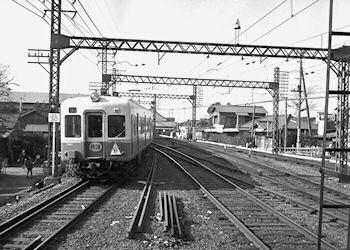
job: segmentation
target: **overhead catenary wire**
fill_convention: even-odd
[[[77,11],[78,18],[79,16],[80,18],[83,22],[89,31],[89,32],[87,31],[89,33],[90,32],[91,35],[94,36],[94,33],[84,19],[80,13],[76,8],[74,3],[69,2],[74,9],[76,11]]]
[[[15,0],[12,0],[12,2],[13,2],[25,9],[30,12],[36,16],[37,16],[44,21],[49,25],[51,24],[42,16],[38,14],[34,11],[30,9],[22,4],[21,4]]]
[[[46,20],[47,15],[45,15],[45,12],[40,10],[37,6],[33,9],[38,10],[41,15],[40,15],[31,9],[20,3],[15,0],[13,0],[11,1],[15,3],[26,10],[42,19],[47,25],[51,26],[50,21]],[[45,2],[38,0],[45,8],[49,9],[49,7],[44,3],[49,2],[47,3],[51,4],[51,1],[50,0],[46,0]],[[95,65],[97,64],[94,62],[80,51],[78,51],[79,53],[89,61]],[[66,26],[67,25],[61,24],[63,30],[65,30],[68,34],[72,35],[72,34]],[[33,7],[33,4],[31,3],[29,4]],[[28,2],[27,0],[24,1]],[[92,54],[94,53],[92,52],[91,52]]]
[[[104,37],[95,23],[92,19],[89,14],[86,10],[85,8],[80,1],[81,0],[77,0],[77,1],[80,5],[85,13],[88,17],[91,22],[102,38],[103,37]]]
[[[81,32],[82,36],[85,36],[84,32],[80,30],[81,29],[77,26],[78,24],[77,22],[73,22],[68,14],[63,11],[64,16],[66,16],[68,20],[72,23],[75,28],[76,28]],[[96,63],[93,61],[88,57],[81,51],[78,51],[78,53],[84,57],[86,59],[93,64],[100,70],[99,67],[97,67]],[[50,0],[46,0],[45,2],[38,0],[46,9],[51,9],[46,4],[47,1],[50,5],[51,3],[51,1]],[[61,24],[62,25],[62,29],[66,31],[69,35],[73,35],[73,33],[65,26],[67,25]],[[98,56],[96,55],[90,50],[88,50],[94,57]],[[76,9],[77,13],[79,13]],[[83,19],[82,16],[81,19]],[[85,22],[84,23],[87,25]],[[64,50],[63,51],[64,53]]]
[[[269,11],[256,21],[246,29],[239,34],[241,35],[245,33],[264,19],[276,10],[286,2],[288,0],[284,0],[281,2],[276,6]],[[208,57],[191,70],[192,71],[196,68],[200,66],[202,64],[207,60],[210,58]],[[231,58],[227,58],[223,60],[219,63],[221,64],[229,60]],[[231,42],[235,39],[232,39],[228,42]]]
[[[318,2],[320,1],[318,0],[316,0],[311,3],[296,13],[297,14],[292,15],[273,28],[266,32],[262,35],[253,41],[254,42],[249,43],[250,45],[254,43],[267,35],[290,20],[296,16],[303,12]],[[229,57],[221,61],[220,65],[225,62],[226,62],[232,58],[230,57]],[[237,62],[231,64],[227,66],[221,68],[223,69],[227,68],[241,61],[237,61]],[[219,66],[215,66],[211,69],[214,69],[218,67]],[[279,4],[278,7],[280,6]],[[283,1],[282,3],[284,3]]]
[[[261,21],[269,15],[276,10],[281,6],[287,1],[289,0],[284,0],[264,15],[256,21],[246,29],[244,31],[240,32],[240,36],[241,35],[245,33]],[[231,42],[234,40],[232,39],[230,42]]]
[[[291,19],[295,17],[312,6],[318,2],[320,1],[318,0],[316,0],[310,4],[299,11],[295,14],[290,16],[290,17],[286,19],[273,28],[268,31],[256,39],[252,42],[249,44],[252,44],[257,41],[264,37],[281,26]]]

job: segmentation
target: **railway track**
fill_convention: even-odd
[[[260,163],[249,158],[243,157],[236,153],[233,157],[239,160],[234,163],[242,169],[249,169],[249,173],[261,179],[266,185],[271,187],[275,190],[275,194],[288,199],[293,200],[293,202],[303,207],[307,207],[311,210],[318,210],[320,184],[312,179],[311,180],[306,177],[299,176],[299,175],[290,171],[283,171],[280,169]],[[325,185],[324,202],[331,205],[345,205],[350,204],[350,198],[349,194],[339,191]],[[346,226],[348,223],[348,211],[343,209],[341,210],[331,210],[323,212],[331,218],[335,218]],[[220,153],[222,157],[228,156],[230,153],[224,150],[216,149],[216,153]],[[296,193],[299,197],[300,194],[308,199],[306,200],[297,200],[290,197],[296,197]],[[206,148],[213,149],[212,147],[204,147]],[[229,158],[233,158],[232,153]]]
[[[81,182],[67,189],[55,196],[22,213],[0,225],[0,249],[47,249],[54,242],[56,238],[62,234],[98,204],[111,192],[116,185],[94,183],[90,181]]]
[[[149,205],[150,197],[152,191],[153,183],[154,176],[157,164],[157,157],[158,156],[154,155],[150,170],[144,187],[138,204],[132,220],[129,227],[127,234],[128,238],[134,238],[136,233],[138,233],[142,232],[146,211]]]
[[[181,145],[180,150],[195,150],[198,156],[198,151],[208,156],[208,150],[216,152],[210,157],[194,157],[202,162],[208,163],[215,170],[231,179],[235,182],[244,180],[244,178],[240,177],[242,169],[248,172],[250,176],[254,176],[254,180],[258,180],[259,186],[254,187],[260,189],[262,193],[270,194],[270,199],[278,198],[283,202],[287,202],[293,204],[295,210],[298,210],[298,213],[311,214],[309,215],[317,214],[319,209],[319,191],[320,185],[312,179],[310,181],[307,177],[300,176],[290,171],[278,169],[274,167],[263,164],[252,158],[241,156],[237,151],[232,152],[213,145],[204,145],[205,150],[192,144],[184,143],[180,141],[176,143]],[[344,235],[348,230],[348,209],[328,209],[323,211],[324,217],[324,223],[335,232],[341,231]],[[325,186],[325,191],[324,202],[328,205],[345,205],[350,204],[349,195],[329,187]],[[226,163],[221,162],[218,156],[228,159]],[[241,170],[232,172],[232,164]],[[214,164],[212,160],[213,157],[217,160]],[[248,182],[252,183],[249,179]]]
[[[223,176],[215,172],[195,159],[171,148],[157,145],[157,148],[161,147],[162,149],[155,149],[160,153],[166,156],[187,173],[190,177],[219,209],[225,214],[227,220],[238,228],[245,235],[245,240],[242,240],[242,247],[249,247],[252,242],[258,249],[317,249],[317,236],[294,222],[272,208],[279,205],[282,202],[276,199],[274,204],[264,202],[264,199],[270,200],[268,196],[257,189],[250,185],[241,186],[245,184],[238,186]],[[337,248],[322,240],[323,249],[335,249]]]

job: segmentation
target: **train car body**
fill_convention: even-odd
[[[90,97],[78,97],[65,100],[61,104],[61,161],[71,166],[74,165],[75,170],[79,175],[88,176],[106,174],[123,171],[122,166],[135,159],[139,159],[143,150],[152,142],[153,136],[153,115],[151,111],[126,98],[93,95]]]

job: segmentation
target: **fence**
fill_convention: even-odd
[[[322,148],[320,147],[301,147],[298,149],[295,147],[287,147],[285,151],[284,152],[284,148],[281,148],[281,152],[283,152],[289,154],[295,154],[308,156],[315,157],[322,157]]]

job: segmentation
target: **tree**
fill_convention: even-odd
[[[209,126],[209,122],[208,119],[204,118],[202,118],[198,121],[197,125],[202,128],[204,127],[208,127]]]
[[[7,101],[10,90],[11,90],[10,85],[15,83],[12,82],[13,78],[11,77],[10,76],[9,66],[7,65],[0,64],[0,102],[4,102],[5,103],[1,108],[0,106],[0,111],[5,112],[15,112],[16,109],[14,107],[12,103],[8,102]],[[0,117],[0,131],[2,130],[6,130],[7,128],[5,125],[6,120],[1,116]]]
[[[10,85],[15,83],[12,82],[13,78],[10,77],[10,75],[9,66],[7,65],[0,64],[0,99],[5,99],[8,97],[9,93],[10,89],[11,91]]]
[[[298,93],[297,91],[293,91],[294,93],[291,103],[291,107],[295,112],[295,116],[299,115],[298,114],[298,97],[299,99]],[[315,86],[310,86],[306,88],[307,96],[309,96],[315,94],[317,91],[317,86],[313,85]],[[301,106],[300,110],[302,114],[303,111],[306,111],[306,100],[304,96],[304,93],[302,93],[301,102]],[[317,109],[318,105],[311,100],[309,98],[308,102],[310,111],[311,110],[313,110]]]

